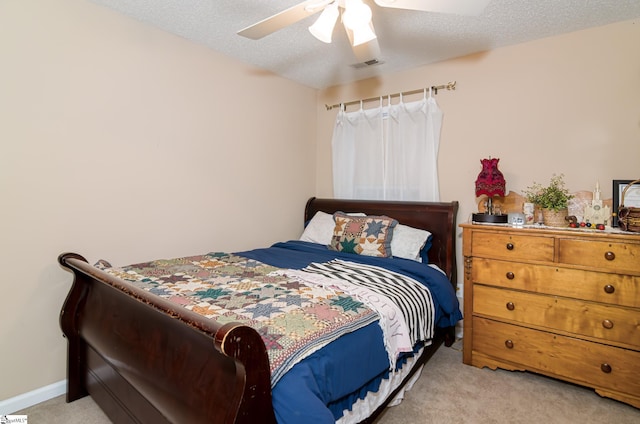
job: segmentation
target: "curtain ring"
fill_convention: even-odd
[[[362,112],[363,108],[363,100],[360,100],[360,109]]]
[[[433,86],[429,87],[429,97],[432,98],[432,94]]]

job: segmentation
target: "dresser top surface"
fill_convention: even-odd
[[[552,235],[570,237],[592,237],[595,239],[607,238],[609,239],[613,238],[621,241],[640,242],[640,233],[627,232],[622,231],[617,228],[608,227],[604,230],[573,228],[562,228],[550,227],[539,225],[532,225],[521,227],[514,227],[508,224],[489,224],[463,223],[458,226],[467,229],[498,232],[518,232],[524,235]]]

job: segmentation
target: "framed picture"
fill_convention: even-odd
[[[622,199],[622,193],[629,184],[636,180],[613,180],[613,213],[612,226],[618,227],[618,218],[617,218],[619,206]],[[638,182],[629,187],[624,196],[624,206],[629,207],[640,207],[640,182]]]

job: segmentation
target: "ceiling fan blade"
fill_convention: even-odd
[[[236,34],[252,39],[256,40],[270,34],[299,21],[322,10],[333,1],[313,0],[307,0],[276,14],[241,30]]]
[[[481,14],[491,0],[374,0],[377,5],[383,7],[442,13],[447,13],[463,15],[477,15]]]

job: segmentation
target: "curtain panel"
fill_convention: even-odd
[[[341,108],[337,115],[332,142],[334,197],[354,199],[439,201],[439,191],[437,161],[443,115],[435,99],[426,96],[419,101],[406,103],[400,97],[400,103],[364,110],[362,104],[358,111],[346,112]]]

